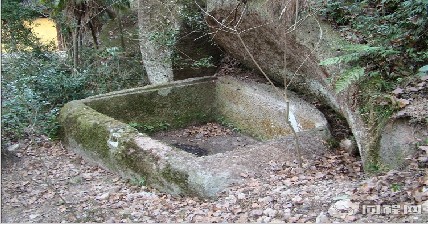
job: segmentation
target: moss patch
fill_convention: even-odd
[[[215,83],[209,82],[196,84],[183,87],[167,87],[156,89],[152,89],[130,94],[113,96],[109,98],[101,99],[88,102],[87,105],[104,114],[126,123],[135,123],[154,131],[158,130],[165,127],[160,125],[165,125],[169,128],[177,128],[194,123],[201,123],[213,121],[215,116],[215,110],[212,103],[215,101],[214,91]]]

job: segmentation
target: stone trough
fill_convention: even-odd
[[[285,104],[282,97],[267,85],[230,77],[203,77],[173,82],[162,85],[148,86],[109,93],[67,103],[60,112],[60,122],[62,126],[62,135],[65,146],[107,169],[129,179],[144,180],[147,185],[175,195],[195,195],[203,197],[213,197],[231,184],[241,182],[245,174],[261,175],[272,163],[293,158],[295,154],[295,142],[291,135],[291,130],[285,122]],[[176,129],[195,124],[200,124],[215,121],[220,117],[229,122],[246,134],[261,141],[257,144],[237,148],[232,151],[199,157],[157,140],[129,125],[138,124],[153,131],[164,129],[167,124],[167,129]],[[300,136],[305,153],[305,157],[311,154],[321,154],[325,149],[323,144],[330,136],[326,120],[319,111],[290,92],[290,121]]]

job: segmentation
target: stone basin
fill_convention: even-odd
[[[256,176],[262,175],[273,163],[293,159],[295,155],[295,142],[290,128],[285,121],[285,102],[280,94],[268,85],[226,76],[227,77],[204,77],[172,82],[167,84],[148,86],[113,92],[67,103],[61,110],[59,117],[63,142],[65,146],[97,164],[126,178],[144,182],[148,185],[174,195],[194,195],[202,197],[213,197],[229,185],[239,183],[249,174]],[[148,134],[133,128],[130,124],[138,124],[142,127],[149,128],[151,132],[164,129],[176,129],[191,125],[217,121],[219,117],[231,123],[243,133],[261,142],[222,153],[199,157],[155,139]],[[301,139],[305,157],[309,157],[314,154],[322,154],[327,148],[323,145],[330,136],[326,119],[315,107],[300,99],[293,92],[288,92],[290,103],[290,121]]]

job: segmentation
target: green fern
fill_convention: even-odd
[[[342,49],[346,54],[339,56],[326,59],[321,61],[319,65],[324,66],[345,63],[358,62],[363,56],[368,55],[379,54],[383,56],[397,53],[394,50],[382,47],[374,47],[366,45],[358,44],[353,44],[351,45],[345,45]],[[349,69],[345,70],[342,75],[335,84],[335,91],[338,93],[349,87],[353,82],[357,81],[364,76],[364,68],[360,66],[354,66]]]
[[[358,60],[360,57],[360,53],[350,53],[352,54],[348,54],[336,57],[329,58],[322,61],[321,61],[319,65],[325,66],[328,65],[332,65],[342,63],[347,63],[349,62]]]
[[[344,52],[345,51],[352,52],[362,52],[371,53],[385,49],[382,47],[374,47],[366,45],[360,44],[351,44],[343,47]]]
[[[364,75],[364,68],[362,67],[356,66],[358,67],[353,67],[345,71],[339,79],[335,84],[335,89],[336,93],[338,93],[349,87],[353,82],[357,81],[363,77]]]
[[[381,47],[372,47],[367,45],[357,44],[351,44],[353,45],[348,45],[344,46],[342,50],[349,53],[339,56],[326,59],[322,61],[318,64],[324,66],[328,65],[332,65],[342,63],[347,63],[359,60],[361,56],[368,54],[383,52],[387,52],[387,54],[392,54],[396,52],[389,52],[388,50]]]

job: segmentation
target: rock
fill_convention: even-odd
[[[274,224],[281,224],[285,223],[285,221],[280,219],[275,218],[270,221],[270,222]]]
[[[229,17],[229,12],[233,12],[237,6],[237,1],[227,0],[221,1],[207,0],[207,11],[211,16],[205,16],[210,28],[216,34],[212,39],[227,52],[247,66],[257,69],[256,62],[262,62],[259,67],[273,80],[282,84],[286,80],[290,81],[290,87],[302,93],[307,93],[314,97],[318,98],[342,114],[349,124],[358,146],[363,163],[371,160],[371,155],[367,153],[370,149],[374,148],[379,137],[370,132],[361,115],[359,109],[355,107],[353,96],[358,93],[358,88],[353,85],[343,92],[336,94],[328,80],[340,73],[341,68],[337,65],[321,67],[318,62],[338,55],[337,49],[342,49],[347,43],[327,22],[310,17],[303,20],[291,35],[284,36],[284,26],[293,27],[292,19],[278,19],[280,13],[284,18],[294,18],[296,2],[300,2],[299,6],[303,8],[303,0],[293,1],[285,7],[283,2],[277,1],[261,2],[260,0],[252,1],[246,4],[247,10],[240,20],[239,30],[246,33],[239,38],[234,33],[222,28],[217,21]],[[287,66],[284,72],[284,51],[287,55]],[[323,35],[321,45],[318,44],[321,31]],[[254,61],[248,55],[248,51],[253,55]],[[244,42],[246,48],[242,47]]]
[[[348,139],[342,139],[340,143],[340,148],[344,149],[347,152],[352,155],[357,155],[358,153],[358,149],[356,145],[352,140]]]
[[[118,220],[114,217],[110,217],[106,222],[107,223],[116,223],[117,221]]]
[[[408,119],[404,118],[399,118],[390,121],[384,128],[382,132],[382,136],[380,140],[380,151],[379,156],[381,163],[389,168],[394,169],[399,169],[407,164],[406,159],[408,157],[415,153],[416,149],[415,145],[418,138],[424,140],[424,136],[428,135],[428,129],[425,127],[411,124]]]
[[[316,218],[316,223],[331,223],[331,222],[327,216],[324,212],[321,212]]]
[[[245,199],[246,195],[245,194],[240,192],[240,193],[237,194],[237,198],[240,200]]]
[[[329,208],[328,212],[331,217],[340,218],[344,219],[346,216],[350,216],[355,214],[357,213],[359,208],[359,204],[358,203],[354,203],[350,200],[348,199],[346,200],[341,200],[336,202]]]
[[[259,197],[258,202],[265,204],[267,204],[273,201],[273,198],[269,196],[267,196],[263,198],[260,198]]]
[[[18,150],[17,149],[21,146],[19,144],[15,144],[10,146],[6,149],[11,152]]]
[[[354,221],[357,220],[357,217],[353,215],[346,215],[344,221],[345,219],[345,222],[349,223]]]
[[[240,176],[244,178],[247,178],[248,176],[248,174],[244,173],[240,173]]]
[[[418,148],[423,151],[425,151],[425,155],[426,153],[428,156],[428,146],[419,146]]]
[[[426,212],[427,214],[428,210],[428,200],[425,201],[421,204],[422,212]]]
[[[242,213],[244,214],[240,214],[239,218],[234,222],[236,223],[247,223],[248,221],[248,214],[246,213]]]
[[[264,222],[262,223],[269,223],[271,221],[271,217],[266,217],[265,218],[264,217],[262,221]]]
[[[263,213],[263,214],[268,216],[272,218],[276,216],[277,212],[277,211],[271,208],[268,208],[264,210]]]
[[[258,216],[262,216],[263,215],[263,211],[258,209],[257,210],[253,210],[250,212],[250,216],[254,216],[252,217]]]
[[[236,203],[237,199],[234,195],[228,195],[230,196],[226,197],[226,200],[229,200],[227,201],[233,204]]]
[[[299,204],[303,203],[303,198],[301,196],[297,195],[296,196],[292,198],[293,203]]]
[[[101,200],[99,201],[107,200],[109,198],[110,194],[111,193],[108,192],[101,194],[96,197],[96,200]]]
[[[92,175],[89,173],[84,173],[80,176],[83,176],[81,177],[87,181],[92,179]]]
[[[283,216],[283,220],[287,221],[288,220],[291,218],[291,211],[288,207],[287,209],[285,209],[282,215]]]
[[[31,214],[30,213],[29,218],[32,220],[40,216],[40,214]]]

